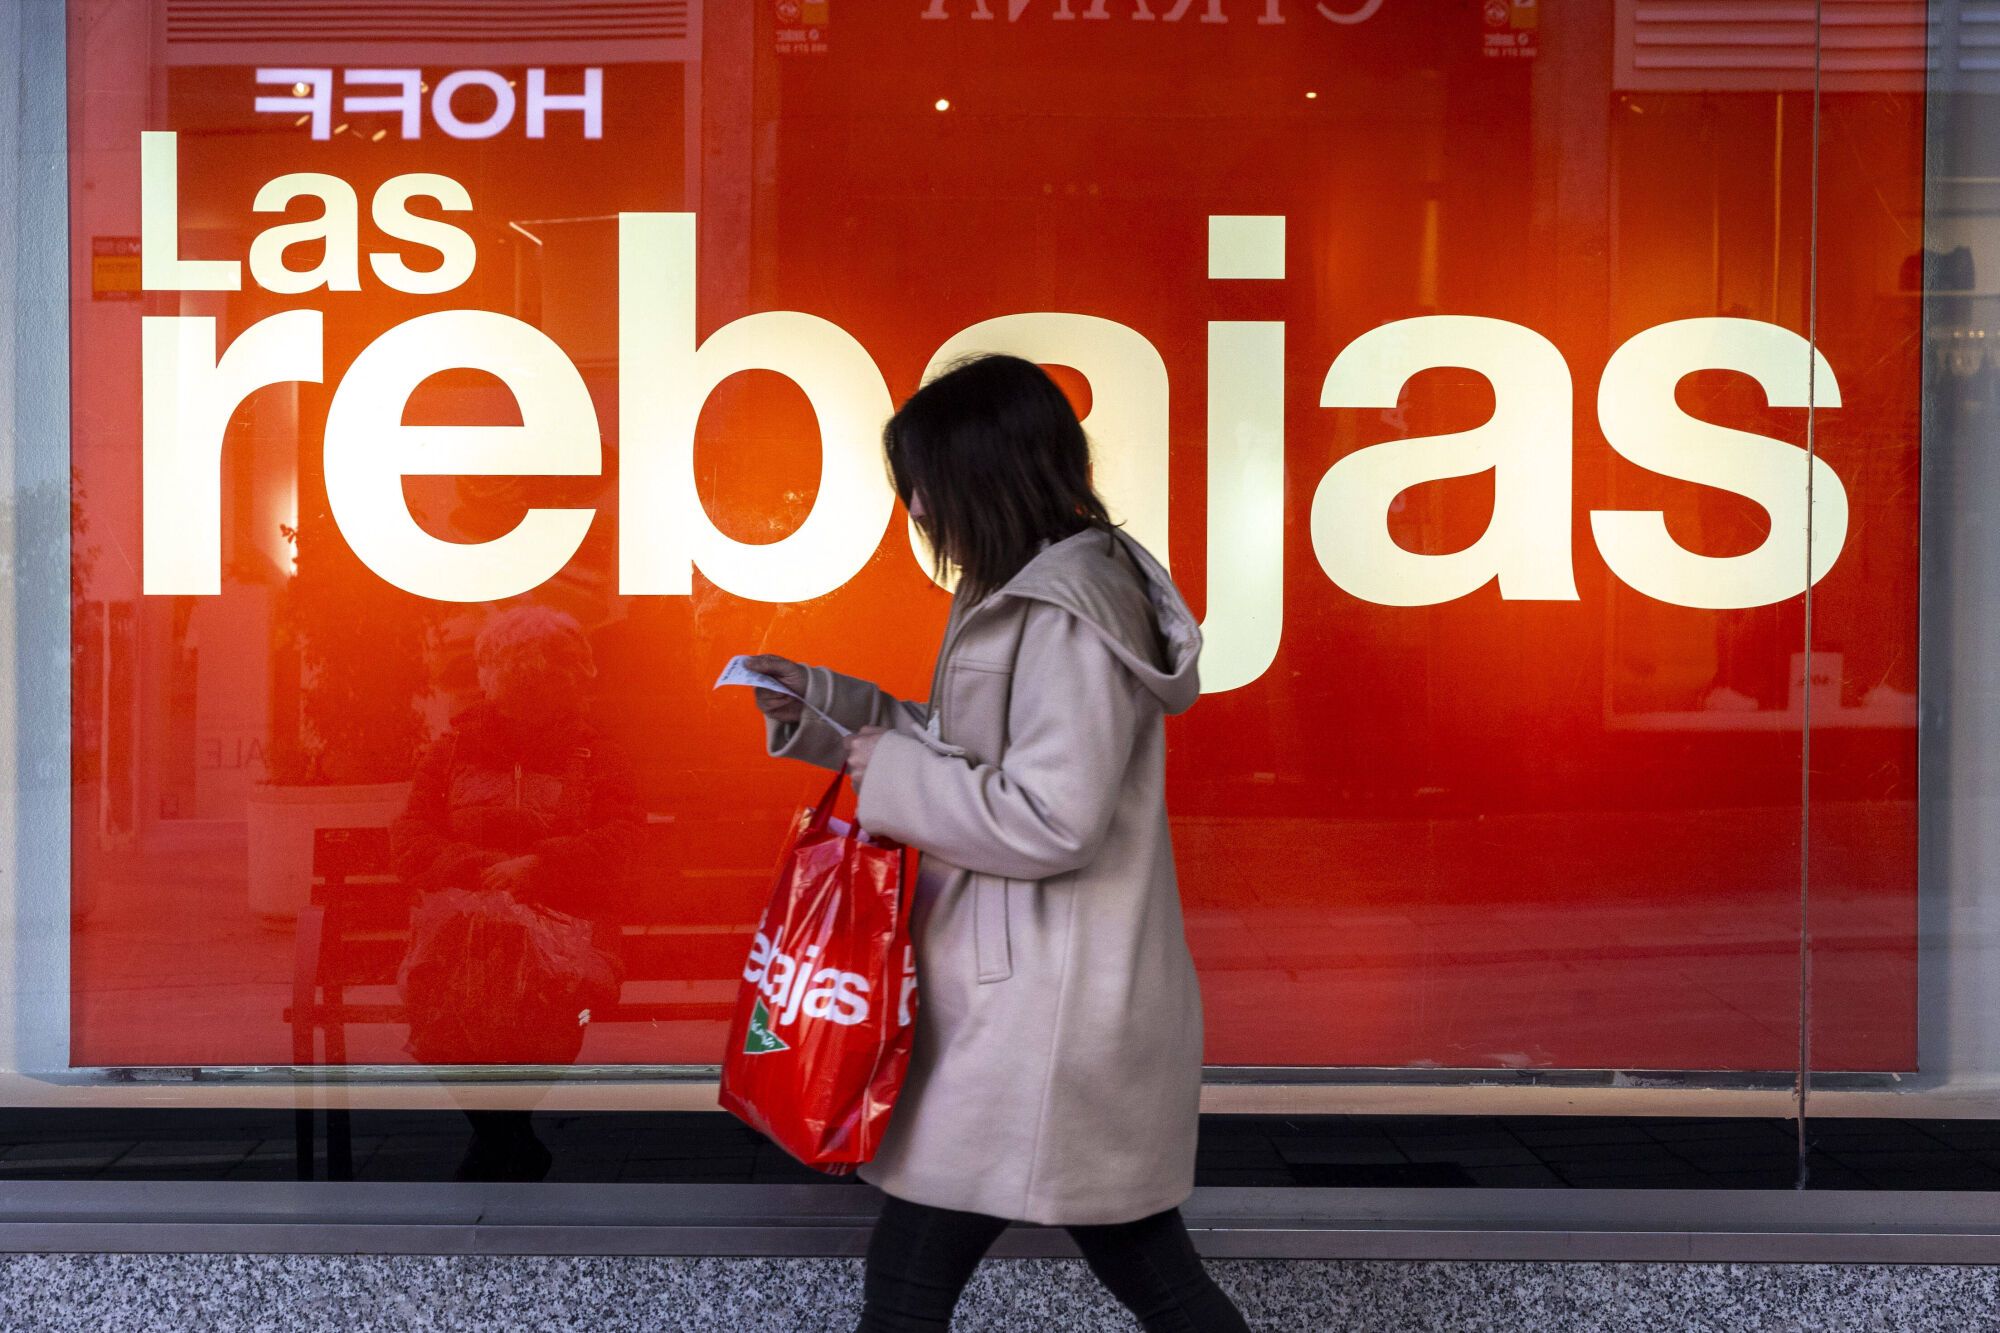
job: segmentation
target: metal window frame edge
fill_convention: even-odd
[[[880,1195],[861,1185],[668,1185],[127,1182],[14,1182],[0,1185],[0,1252],[803,1257],[857,1257],[865,1251]],[[1198,1249],[1212,1259],[2000,1264],[2000,1198],[1981,1193],[1496,1189],[1325,1189],[1218,1187],[1197,1189],[1183,1208]],[[1077,1250],[1062,1229],[1016,1224],[993,1248],[995,1258],[1075,1257]]]

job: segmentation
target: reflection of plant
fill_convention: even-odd
[[[285,785],[388,782],[409,778],[425,731],[418,704],[429,688],[423,648],[435,615],[434,605],[389,585],[364,566],[340,538],[329,517],[282,528],[294,551],[294,573],[284,593],[281,621],[287,644],[300,654],[300,701],[295,735],[280,727],[266,756],[269,781]]]

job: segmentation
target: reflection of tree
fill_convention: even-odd
[[[426,731],[418,703],[429,690],[423,648],[436,612],[432,604],[387,584],[364,565],[341,538],[328,513],[303,516],[299,525],[282,528],[294,551],[294,572],[282,596],[280,619],[283,646],[297,652],[300,674],[295,727],[282,715],[274,729],[268,764],[271,781],[287,785],[394,782],[408,778]]]
[[[65,485],[52,479],[21,486],[0,497],[0,532],[10,532],[12,541],[0,543],[0,577],[13,592],[17,680],[24,695],[61,679],[73,682],[86,659],[88,639],[78,632],[97,549],[84,541],[87,526],[80,477],[73,469]],[[67,755],[53,747],[32,747],[20,753],[21,782],[68,781]],[[49,633],[21,633],[25,626],[55,626],[67,619],[72,627],[66,642]],[[67,593],[67,609],[57,600]]]

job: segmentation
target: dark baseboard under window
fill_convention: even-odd
[[[0,1110],[0,1250],[558,1254],[859,1255],[880,1198],[869,1186],[806,1169],[722,1113],[466,1113],[433,1111],[142,1110],[121,1108]],[[1795,1130],[1790,1120],[1572,1117],[1403,1117],[1220,1115],[1203,1117],[1196,1193],[1184,1209],[1203,1252],[1220,1257],[1403,1259],[1566,1259],[2000,1263],[2000,1121],[1841,1120],[1809,1126],[1809,1174],[1798,1189]],[[993,1251],[1000,1258],[1074,1253],[1059,1228],[1014,1227]]]

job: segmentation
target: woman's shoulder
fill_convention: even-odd
[[[1126,548],[1127,539],[1114,529],[1091,528],[1051,544],[993,596],[1051,603],[1068,609],[1084,618],[1109,624],[1136,617],[1151,619],[1146,574]]]
[[[1146,575],[1126,547],[1132,540],[1115,528],[1093,526],[1048,544],[993,595],[1046,599],[1050,594],[1086,589],[1114,596],[1137,594],[1143,601]]]

